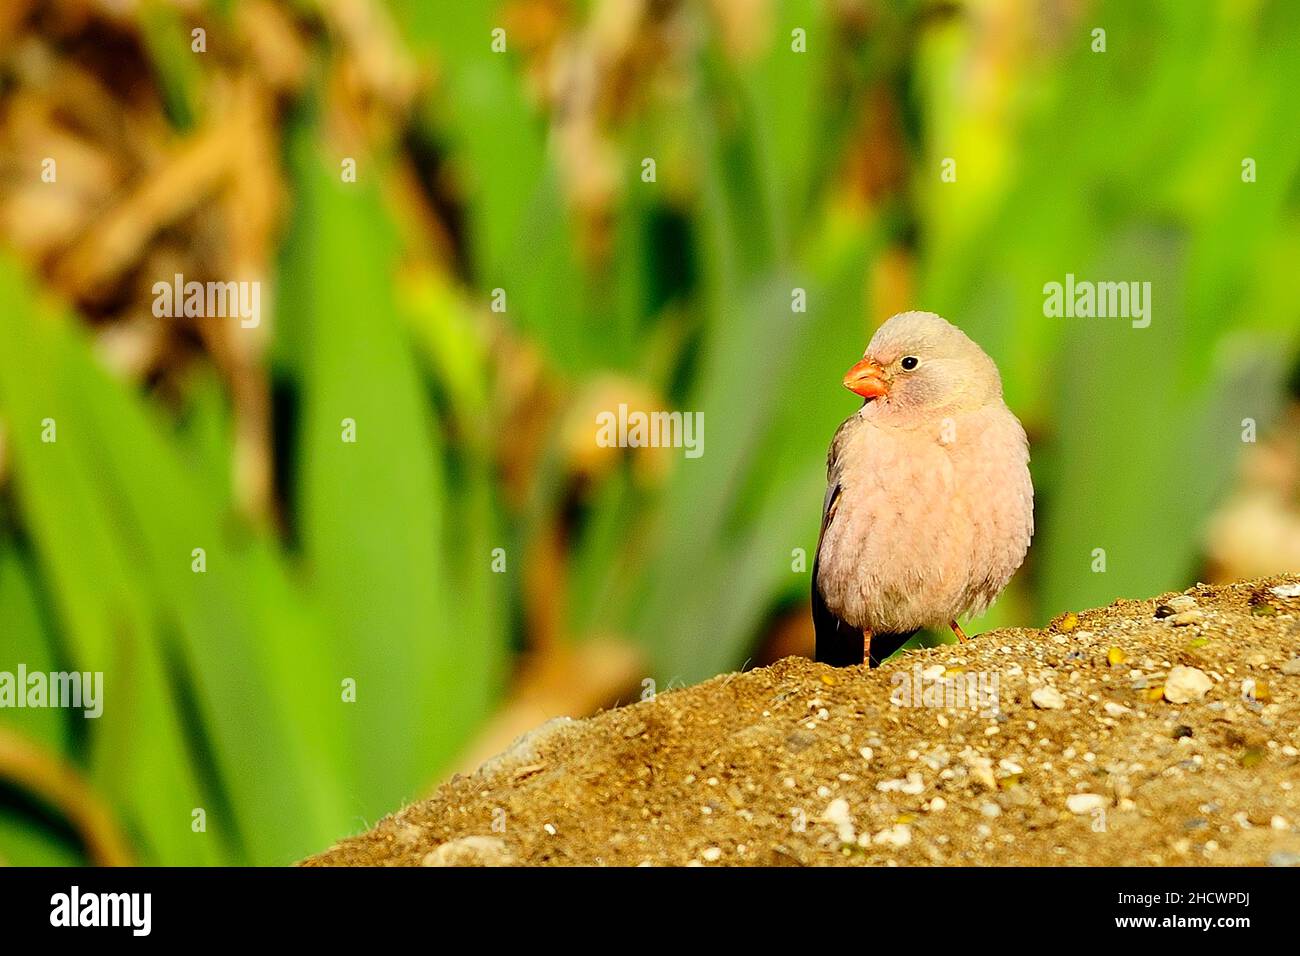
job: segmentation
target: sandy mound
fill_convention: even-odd
[[[1294,865],[1300,859],[1300,577],[1281,577],[1142,600],[1064,616],[1044,630],[1008,629],[986,633],[964,647],[949,646],[910,654],[876,671],[831,668],[793,657],[761,670],[729,675],[581,721],[551,721],[469,775],[306,862],[310,865],[582,864],[587,865],[1135,864]]]

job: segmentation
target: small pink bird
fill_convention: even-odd
[[[967,640],[956,619],[983,612],[1001,592],[1026,555],[1033,531],[1033,492],[1025,431],[1004,402],[997,365],[964,333],[933,312],[908,312],[893,316],[876,331],[863,357],[845,376],[842,384],[865,399],[863,407],[839,426],[828,452],[828,483],[813,577],[812,600],[817,660],[839,666],[862,663],[865,652],[873,667],[918,629],[950,626],[962,642]]]

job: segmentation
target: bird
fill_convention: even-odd
[[[968,641],[958,618],[979,615],[997,598],[1026,557],[1034,529],[1033,494],[1027,437],[1022,425],[1004,401],[1000,375],[994,361],[961,330],[934,312],[910,311],[891,316],[874,333],[862,358],[845,373],[842,384],[864,401],[837,429],[827,455],[827,486],[811,583],[816,660],[833,666],[878,665],[918,630],[950,627],[961,643]]]

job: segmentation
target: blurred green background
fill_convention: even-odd
[[[812,646],[806,602],[830,436],[857,403],[838,383],[880,321],[908,307],[938,311],[961,326],[1000,363],[1008,401],[1031,434],[1039,526],[1027,565],[979,628],[1043,624],[1060,612],[1155,593],[1240,569],[1215,557],[1210,524],[1242,473],[1244,418],[1268,437],[1287,426],[1300,327],[1300,6],[1283,2],[876,2],[872,0],[539,0],[13,2],[0,18],[0,222],[0,669],[103,671],[106,709],[95,721],[68,710],[0,709],[0,859],[8,863],[287,864],[363,828],[553,713],[577,714]],[[703,412],[704,455],[597,447],[594,415],[619,405]],[[151,286],[180,272],[188,279],[261,281],[262,322],[153,317]],[[1152,283],[1152,321],[1044,317],[1043,285],[1077,279]],[[1278,522],[1297,506],[1283,477]],[[1244,549],[1265,571],[1287,558],[1253,551]]]

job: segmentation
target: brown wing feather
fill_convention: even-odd
[[[828,455],[828,486],[824,499],[821,525],[812,573],[811,602],[815,636],[815,660],[834,666],[847,666],[864,663],[864,643],[863,632],[847,624],[828,608],[819,586],[819,571],[820,553],[826,530],[834,518],[840,497],[841,487],[837,476],[836,457],[839,435],[838,430]]]

